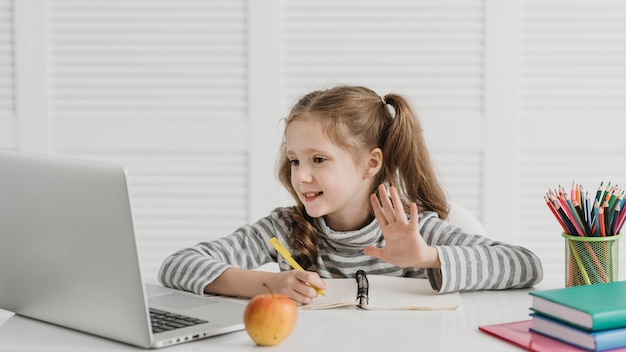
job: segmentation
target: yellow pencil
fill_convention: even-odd
[[[277,251],[287,262],[294,269],[303,271],[304,269],[295,261],[291,255],[286,249],[278,240],[275,236],[269,240],[270,243]],[[308,284],[312,287],[320,294],[325,297],[325,292],[321,289],[311,284]]]
[[[579,270],[582,276],[585,283],[585,284],[590,285],[591,283],[589,277],[585,268],[582,262],[579,254],[577,250],[575,245],[568,241],[571,252],[572,253],[579,268]]]

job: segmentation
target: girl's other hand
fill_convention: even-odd
[[[364,248],[364,254],[378,258],[402,268],[410,267],[437,268],[441,266],[436,248],[428,245],[424,240],[419,232],[418,212],[416,203],[410,203],[410,221],[406,215],[396,187],[391,186],[388,193],[384,185],[379,185],[380,200],[373,193],[370,198],[375,216],[381,228],[386,244],[383,249],[372,246]]]

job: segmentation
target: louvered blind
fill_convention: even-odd
[[[136,0],[52,0],[41,6],[50,22],[45,26],[32,26],[34,38],[45,38],[47,58],[30,62],[34,69],[45,63],[46,95],[21,102],[50,108],[44,117],[29,116],[25,123],[17,123],[14,93],[13,1],[0,0],[0,147],[14,147],[20,144],[49,147],[51,152],[119,163],[128,167],[145,275],[153,277],[164,255],[195,242],[224,235],[251,219],[249,209],[271,209],[276,199],[255,190],[271,179],[251,177],[251,172],[267,172],[277,157],[271,147],[257,148],[260,143],[278,144],[274,128],[297,98],[310,91],[340,84],[368,85],[381,95],[391,92],[406,95],[420,117],[433,160],[449,197],[499,229],[492,237],[529,247],[543,258],[547,278],[562,280],[564,255],[560,229],[542,200],[547,188],[575,181],[594,191],[602,180],[622,184],[626,176],[626,149],[622,143],[626,97],[626,4],[618,0],[528,0],[511,3],[488,0],[406,0],[376,1],[288,0],[269,3],[266,8],[248,0]],[[18,24],[33,20],[24,5]],[[626,266],[626,254],[622,245],[621,264]]]
[[[55,153],[118,163],[128,168],[139,248],[145,276],[152,280],[165,256],[181,248],[226,235],[247,221],[247,205],[246,76],[246,2],[229,0],[219,1],[70,1],[56,0],[50,2],[50,49],[51,133]]]
[[[484,14],[482,1],[419,1],[395,0],[382,2],[376,1],[284,1],[283,75],[283,105],[286,112],[297,98],[313,90],[326,88],[338,84],[352,84],[368,86],[382,95],[393,92],[406,96],[416,110],[424,126],[425,134],[443,183],[450,196],[479,216],[482,208],[480,195],[483,189],[481,174],[483,146],[479,137],[482,133],[483,109],[483,48]],[[460,127],[451,130],[451,124]]]
[[[594,194],[601,181],[612,181],[623,188],[626,181],[626,152],[624,114],[626,110],[626,3],[619,1],[596,0],[558,1],[532,0],[523,2],[520,10],[521,122],[519,177],[517,211],[520,239],[536,251],[543,260],[547,274],[562,280],[564,267],[564,241],[560,236],[561,228],[542,201],[548,187],[562,185],[569,189],[573,180],[581,184]],[[622,244],[621,259],[622,269],[626,264],[626,252]]]
[[[13,57],[14,53],[13,48],[14,33],[13,26],[13,9],[11,0],[0,0],[0,147],[7,148],[14,148],[14,126],[15,122],[14,101],[14,72]]]

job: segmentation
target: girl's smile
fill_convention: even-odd
[[[315,200],[323,194],[323,192],[306,192],[308,193],[304,193],[304,200],[307,202],[311,202]]]

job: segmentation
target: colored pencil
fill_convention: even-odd
[[[564,187],[559,186],[555,189],[549,188],[544,198],[546,204],[565,232],[571,235],[588,237],[593,236],[600,237],[613,236],[619,234],[626,219],[626,191],[620,189],[617,185],[611,185],[611,181],[605,185],[603,181],[598,188],[595,197],[591,198],[583,186],[573,182],[571,190],[567,192]]]

